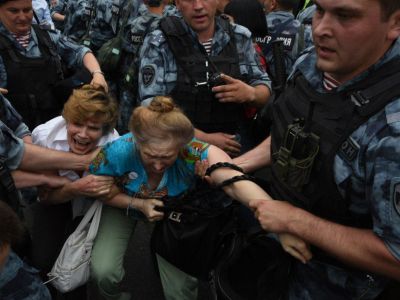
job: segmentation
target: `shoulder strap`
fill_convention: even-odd
[[[400,84],[400,60],[387,63],[377,70],[372,77],[367,80],[366,84],[367,88],[363,89],[356,89],[350,96],[352,101],[355,105],[360,115],[367,118],[373,115],[382,109],[396,97],[400,97],[400,89],[397,88]]]
[[[299,28],[298,34],[298,38],[297,51],[298,55],[304,50],[305,44],[305,39],[304,41],[305,35],[305,25],[303,24],[301,24]]]
[[[203,54],[198,51],[194,48],[192,39],[189,34],[186,30],[178,17],[174,16],[169,16],[161,19],[160,24],[160,28],[164,34],[170,48],[173,53],[176,60],[185,72],[191,79],[192,81],[190,69],[189,71],[183,62],[182,64],[183,58],[190,56],[201,56],[203,59]]]
[[[42,29],[39,25],[35,24],[31,24],[36,34],[38,39],[39,45],[44,45],[49,52],[53,59],[56,65],[57,72],[59,79],[63,79],[63,73],[60,59],[56,46],[52,40],[51,39],[49,34],[47,30]]]
[[[0,34],[0,51],[5,50],[3,51],[7,51],[12,60],[17,63],[20,63],[21,61],[17,54],[15,52],[16,50],[9,39]]]

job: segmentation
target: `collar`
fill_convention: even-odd
[[[18,50],[23,51],[29,51],[35,44],[38,45],[36,33],[31,26],[30,39],[28,46],[26,48],[22,47],[19,43],[14,37],[8,29],[0,22],[0,34],[4,36],[9,39]]]
[[[300,71],[310,84],[313,87],[319,92],[324,92],[323,85],[323,72],[315,68],[316,62],[316,54],[315,49],[313,46],[308,53],[301,57],[297,60],[292,72],[291,76],[297,72],[295,71]],[[384,64],[392,60],[396,59],[400,59],[400,36],[387,51],[376,63],[360,74],[338,87],[337,91],[341,91],[354,84],[364,79],[381,67]]]
[[[271,11],[273,12],[269,12],[266,16],[267,16],[267,19],[277,18],[286,20],[289,19],[294,19],[294,17],[293,13],[285,11]]]

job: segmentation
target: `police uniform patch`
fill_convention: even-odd
[[[339,149],[339,153],[342,158],[349,162],[353,161],[356,156],[357,155],[359,150],[359,146],[355,140],[350,137],[345,141],[343,142]]]
[[[393,204],[396,212],[400,215],[400,183],[398,183],[394,186],[393,195]]]
[[[155,77],[155,69],[153,66],[149,65],[142,67],[142,81],[145,86],[149,86],[153,81]]]

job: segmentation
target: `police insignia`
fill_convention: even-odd
[[[146,86],[150,85],[153,81],[155,77],[155,69],[153,66],[147,65],[142,68],[142,81],[145,86]]]
[[[359,150],[359,146],[355,140],[350,137],[345,141],[343,142],[339,149],[339,153],[345,160],[349,162],[353,160],[356,156],[357,155]]]
[[[400,216],[400,183],[398,183],[394,186],[393,197],[393,204],[396,211]]]

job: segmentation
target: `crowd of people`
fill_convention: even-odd
[[[214,282],[216,299],[232,299],[237,291],[241,299],[377,299],[387,288],[400,280],[400,163],[398,158],[400,130],[400,1],[393,0],[137,0],[0,0],[0,299],[129,299],[137,297],[119,288],[125,275],[123,259],[138,222],[157,223],[152,242],[154,265],[160,277],[165,300],[198,300],[198,286],[203,277],[195,268],[194,256],[181,244],[175,244],[173,253],[161,225],[169,221],[177,222],[191,234],[183,207],[190,204],[191,215],[206,211],[210,219],[218,209],[229,213],[230,232],[245,237],[256,228],[260,232],[266,255],[251,257],[260,264],[248,272],[261,275],[244,288],[246,275],[240,272],[222,280],[215,280],[217,266],[224,256],[218,255],[210,266],[204,261],[203,268]],[[74,231],[95,199],[102,202],[101,220],[91,254],[89,282],[68,293],[57,291],[47,277],[69,235]],[[234,244],[232,235],[224,234],[216,248],[227,249]],[[179,198],[182,212],[169,212],[169,205]],[[198,196],[203,191],[214,197],[208,202]],[[230,289],[221,289],[217,282],[229,283],[233,277]],[[211,232],[227,232],[212,224]],[[200,240],[200,226],[194,239]]]

